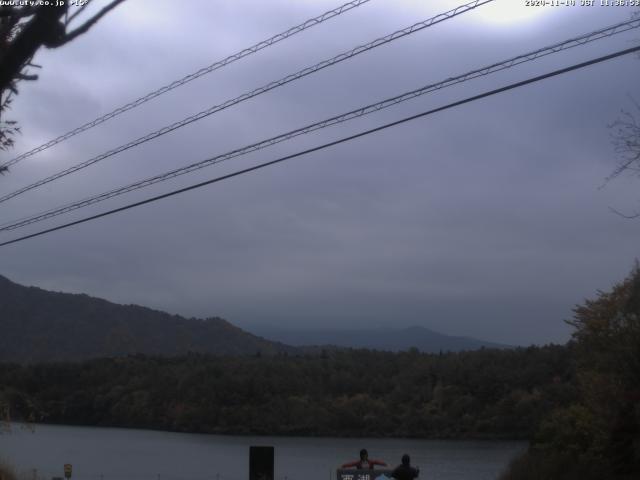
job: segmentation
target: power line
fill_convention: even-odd
[[[15,243],[107,216],[127,210],[219,182],[292,159],[315,152],[368,135],[433,114],[514,89],[589,66],[613,59],[622,56],[640,51],[640,45],[563,68],[473,96],[427,111],[389,123],[302,151],[218,177],[186,187],[130,204],[98,214],[44,230],[11,240],[0,243],[0,247]]]
[[[303,31],[349,11],[366,3],[371,0],[353,0],[316,17],[309,19],[302,23],[231,55],[210,65],[159,88],[139,98],[51,140],[4,163],[0,167],[9,167],[25,159],[105,122],[127,111],[137,107],[161,95],[232,63],[295,35]]]
[[[289,140],[293,138],[370,114],[425,94],[476,78],[510,68],[555,53],[640,27],[640,18],[623,22],[545,47],[447,79],[438,83],[430,84],[394,97],[317,122],[210,158],[135,182],[131,184],[33,215],[1,224],[0,231],[9,231],[63,214],[139,189],[244,155]]]
[[[469,11],[495,0],[475,0],[438,15],[360,46],[287,76],[217,105],[162,128],[130,142],[85,161],[10,193],[0,197],[0,203],[4,202],[19,195],[87,167],[105,159],[166,134],[247,100],[270,91],[323,69],[341,62],[378,47],[422,30],[431,26]]]

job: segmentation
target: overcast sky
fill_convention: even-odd
[[[562,320],[570,318],[573,306],[625,277],[640,254],[640,220],[627,220],[610,212],[609,206],[628,213],[640,209],[640,178],[622,177],[600,188],[617,163],[608,126],[639,97],[637,57],[628,56],[450,110],[244,176],[86,224],[2,248],[0,273],[17,282],[59,291],[86,293],[120,303],[135,303],[187,316],[220,316],[246,328],[261,324],[303,328],[402,326],[420,325],[445,333],[515,344],[565,342],[571,332]],[[260,96],[0,205],[0,219],[3,223],[239,147],[297,127],[629,18],[633,10],[625,7],[523,7],[521,0],[497,0],[495,4],[467,13]],[[340,4],[342,0],[128,0],[83,37],[60,49],[39,52],[34,61],[43,66],[38,82],[23,83],[10,116],[19,121],[23,131],[13,151],[0,154],[2,162],[163,85]],[[180,119],[361,44],[462,4],[454,1],[373,0],[359,8],[204,77],[14,166],[0,181],[1,192],[9,192]],[[637,30],[440,91],[358,120],[306,136],[40,224],[0,236],[9,239],[288,154],[547,71],[631,46],[640,36]]]

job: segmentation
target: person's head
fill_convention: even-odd
[[[368,457],[368,453],[366,449],[361,449],[360,454],[360,459],[363,460],[367,459]]]
[[[403,465],[408,466],[410,465],[410,457],[408,454],[404,454],[401,460]]]

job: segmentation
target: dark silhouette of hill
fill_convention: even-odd
[[[280,353],[296,353],[296,349],[276,342],[272,342],[246,332],[221,318],[209,318],[205,319],[187,318],[135,305],[121,305],[82,294],[72,294],[47,291],[39,288],[22,286],[0,276],[0,361],[37,362],[80,360],[98,357],[115,357],[137,354],[172,356],[193,352],[221,355],[251,355],[259,352],[265,355]]]
[[[472,338],[445,335],[423,327],[415,326],[404,328],[383,328],[342,330],[338,329],[310,330],[291,330],[268,326],[263,326],[248,329],[265,338],[295,346],[317,346],[328,345],[340,347],[362,348],[397,352],[415,348],[424,353],[454,352],[476,350],[482,348],[513,348],[512,346],[484,341]]]

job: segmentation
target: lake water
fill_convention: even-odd
[[[271,445],[275,447],[275,480],[330,480],[335,477],[335,470],[339,464],[356,459],[361,448],[367,448],[371,458],[384,460],[392,466],[397,465],[403,453],[410,453],[413,465],[421,468],[420,480],[491,480],[497,477],[512,457],[527,448],[524,442],[411,440],[407,439],[355,439],[227,436],[173,433],[125,429],[36,425],[31,429],[12,424],[11,431],[0,433],[0,457],[8,461],[31,478],[35,468],[39,477],[49,479],[54,476],[63,476],[63,465],[70,462],[73,466],[73,480],[248,480],[248,454],[250,445]]]

